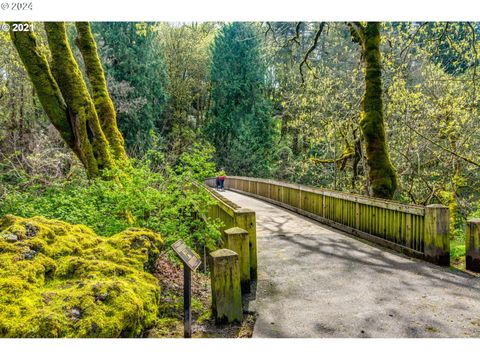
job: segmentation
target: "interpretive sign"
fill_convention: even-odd
[[[185,244],[183,240],[179,240],[173,244],[172,247],[175,252],[180,258],[183,262],[186,265],[193,271],[194,271],[199,267],[201,263],[200,259],[196,257],[192,250]]]
[[[191,271],[195,271],[199,266],[201,264],[201,260],[194,255],[193,251],[181,240],[179,240],[173,244],[172,248],[182,261],[184,265],[184,338],[191,338],[191,275]]]

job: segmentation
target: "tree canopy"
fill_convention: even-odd
[[[214,42],[212,52],[211,79],[211,91],[212,103],[210,111],[210,119],[205,131],[207,138],[216,148],[216,160],[219,167],[223,167],[227,172],[241,175],[260,176],[265,176],[269,174],[273,142],[275,131],[270,100],[266,98],[266,83],[267,67],[263,59],[260,34],[248,23],[233,23],[222,27]]]

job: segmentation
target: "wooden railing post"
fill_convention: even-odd
[[[324,218],[326,217],[325,214],[326,203],[325,200],[325,194],[323,190],[322,192],[322,215],[320,215]]]
[[[224,247],[231,250],[235,252],[239,255],[240,272],[240,276],[242,293],[250,293],[250,259],[249,248],[248,231],[238,227],[233,227],[225,230],[226,240],[224,244]]]
[[[356,202],[355,203],[355,225],[356,229],[360,230],[360,205],[358,201]]]
[[[250,262],[250,267],[251,279],[256,279],[257,273],[257,251],[256,228],[256,218],[255,213],[253,210],[245,208],[235,209],[235,226],[239,227],[248,231],[249,248]]]
[[[450,262],[449,222],[449,210],[446,206],[435,204],[425,206],[425,232],[424,236],[425,248],[425,259],[433,263],[444,266],[449,266]]]
[[[476,272],[480,272],[480,219],[473,219],[468,221],[467,220],[466,233],[466,239],[465,243],[466,251],[466,269],[472,271]]]
[[[242,302],[240,280],[240,270],[238,254],[228,249],[220,249],[210,253],[211,290],[212,292],[212,312],[217,323],[230,323],[235,321],[242,322]]]

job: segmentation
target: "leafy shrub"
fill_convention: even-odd
[[[197,189],[193,184],[197,181],[213,174],[214,164],[209,161],[212,149],[195,146],[191,153],[185,153],[173,167],[164,163],[162,154],[157,152],[149,152],[143,161],[137,161],[126,169],[110,173],[108,179],[97,179],[90,181],[81,176],[74,176],[70,179],[51,183],[30,185],[26,187],[19,185],[10,188],[3,200],[0,210],[0,215],[11,214],[24,217],[40,216],[62,220],[74,224],[85,224],[101,235],[108,236],[132,227],[148,228],[160,233],[168,245],[179,238],[184,240],[191,246],[200,250],[202,246],[213,247],[220,236],[218,222],[206,220],[209,205],[212,201],[206,192]]]
[[[145,270],[151,270],[162,243],[160,236],[148,230],[131,229],[108,238],[98,236],[86,226],[70,224],[56,220],[48,220],[42,217],[27,219],[11,216],[0,218],[0,337],[104,337],[139,336],[145,330],[153,326],[156,320],[160,303],[160,289],[157,279]]]

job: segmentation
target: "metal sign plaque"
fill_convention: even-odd
[[[194,271],[199,267],[201,263],[200,259],[196,257],[192,250],[185,244],[183,240],[179,240],[173,244],[172,248],[184,263],[186,265],[193,271]]]

